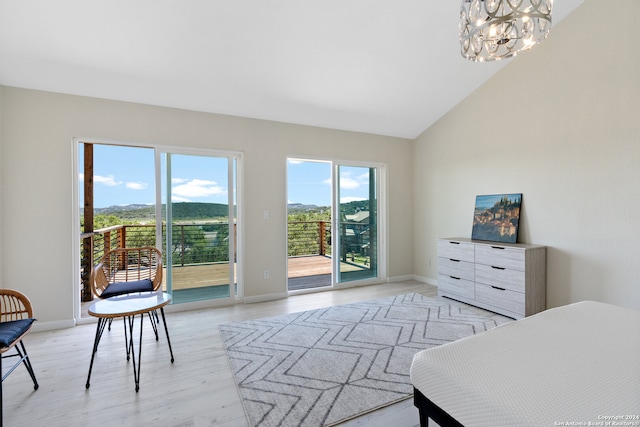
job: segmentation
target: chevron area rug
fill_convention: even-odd
[[[255,320],[220,325],[220,331],[250,425],[254,427],[297,426],[329,426],[410,397],[413,391],[409,377],[410,367],[414,353],[484,331],[506,322],[507,318],[487,312],[482,315],[414,293]]]

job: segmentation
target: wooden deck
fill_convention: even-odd
[[[172,267],[172,288],[176,290],[228,284],[229,270],[229,265],[225,263],[216,264],[176,267]],[[293,257],[288,259],[288,268],[289,278],[295,278],[311,276],[331,274],[332,270],[332,258],[324,256],[306,256],[304,257]],[[166,279],[166,267],[164,278]]]
[[[290,257],[288,260],[288,278],[294,278],[308,276],[330,274],[332,273],[332,258],[327,256],[315,255],[311,256]]]
[[[207,290],[202,289],[202,292],[211,292],[211,288],[216,288],[220,296],[228,296],[229,276],[229,265],[225,263],[213,264],[178,267],[172,267],[172,290],[194,294],[188,290],[197,291],[198,288],[208,288]],[[312,256],[292,257],[288,259],[288,274],[287,289],[291,291],[324,287],[330,287],[332,283],[332,258],[327,256],[314,255]],[[348,263],[341,263],[341,271],[355,271],[362,270],[362,268]],[[91,303],[86,301],[83,305],[82,316],[86,316],[86,310]],[[163,290],[166,290],[166,279],[167,275],[165,266],[163,281]],[[175,301],[180,302],[177,293],[173,295]]]
[[[291,257],[288,260],[288,290],[291,291],[324,287],[328,287],[332,285],[332,258],[327,256],[313,255],[314,256]],[[358,271],[366,269],[353,264],[341,262],[340,267],[341,272]]]
[[[213,264],[209,265],[204,265],[177,267],[172,268],[173,279],[171,287],[175,290],[212,286],[224,285],[228,284],[229,268],[228,264]],[[310,256],[292,257],[288,259],[288,279],[316,276],[322,276],[329,275],[329,281],[332,270],[332,258],[327,256],[315,255]],[[341,263],[341,271],[355,271],[363,269],[352,264],[345,263]]]

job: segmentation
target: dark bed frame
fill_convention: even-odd
[[[432,402],[418,390],[414,386],[414,405],[419,409],[420,427],[428,427],[429,423],[429,418],[436,422],[441,427],[464,427],[463,425],[452,417],[446,412]]]

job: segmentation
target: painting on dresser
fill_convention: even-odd
[[[500,194],[496,195],[477,195],[476,199],[472,232],[472,239],[479,240],[510,243],[515,243],[517,242],[522,194]]]

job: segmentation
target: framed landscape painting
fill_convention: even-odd
[[[473,225],[472,232],[472,239],[498,242],[513,243],[517,243],[522,196],[521,192],[520,194],[477,195],[475,204]]]

